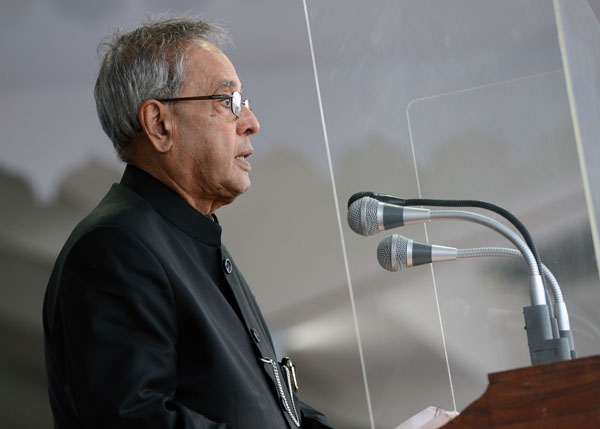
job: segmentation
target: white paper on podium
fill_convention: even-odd
[[[440,408],[439,407],[429,406],[395,428],[396,429],[435,429],[440,427],[451,420],[459,414],[457,411],[447,411]]]

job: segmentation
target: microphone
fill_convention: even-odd
[[[458,249],[449,247],[434,245],[430,245],[414,241],[398,234],[392,234],[381,241],[377,248],[377,258],[379,263],[384,269],[394,272],[411,267],[430,263],[457,259]]]
[[[349,226],[355,233],[366,236],[370,236],[382,231],[413,223],[417,223],[428,221],[430,217],[430,210],[426,209],[399,206],[381,202],[369,196],[364,196],[353,202],[348,209],[347,217]]]
[[[414,241],[398,234],[392,234],[381,241],[377,248],[377,258],[380,266],[389,271],[394,272],[414,266],[443,261],[486,256],[500,256],[524,259],[523,253],[515,249],[492,247],[463,249],[434,245],[430,245]],[[540,363],[556,359],[563,360],[577,357],[567,310],[559,284],[553,274],[545,265],[541,264],[543,274],[552,287],[556,317],[550,316],[552,337],[547,337],[547,333],[543,335],[545,344],[540,345],[540,331],[546,331],[546,329],[540,329],[538,324],[529,322],[539,317],[535,315],[531,315],[532,307],[525,307],[526,324],[530,325],[528,332],[530,340],[532,363]],[[548,352],[552,353],[550,357],[542,355]],[[545,314],[540,318],[545,319]]]

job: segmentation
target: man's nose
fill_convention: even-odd
[[[237,120],[238,130],[238,134],[251,135],[256,134],[260,129],[260,125],[255,115],[245,104],[242,108],[242,112],[241,117]]]

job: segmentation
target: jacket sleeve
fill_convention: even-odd
[[[177,323],[174,299],[167,274],[154,254],[133,234],[119,227],[109,226],[94,229],[79,240],[68,254],[61,274],[58,301],[64,345],[66,388],[73,408],[83,428],[201,428],[222,429],[230,426],[215,422],[177,402],[174,398],[177,387],[176,355]]]

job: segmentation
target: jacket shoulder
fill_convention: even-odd
[[[83,219],[79,223],[75,228],[67,241],[67,245],[77,240],[91,231],[99,227],[116,227],[120,229],[127,230],[133,233],[142,232],[149,223],[156,222],[162,218],[152,207],[149,203],[133,191],[126,187],[120,184],[113,184],[110,190],[95,208]]]
[[[124,234],[136,237],[143,242],[147,231],[152,230],[164,222],[160,214],[145,200],[133,191],[120,184],[113,184],[108,193],[90,213],[79,222],[70,235],[57,258],[57,265],[61,264],[78,242],[95,231],[102,230],[120,231]]]

